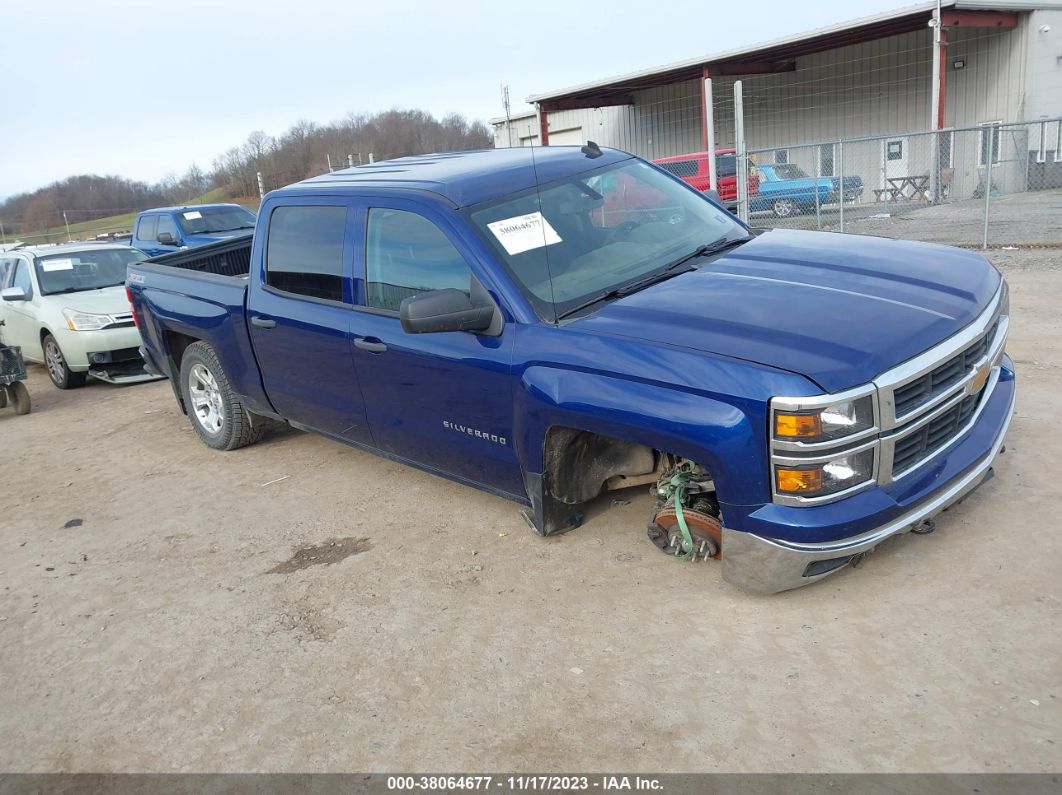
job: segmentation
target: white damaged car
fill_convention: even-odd
[[[124,289],[127,264],[145,259],[145,255],[131,247],[114,244],[76,243],[54,246],[24,247],[0,252],[0,319],[4,319],[3,339],[6,344],[21,347],[24,359],[44,364],[53,383],[62,390],[82,386],[89,375],[115,384],[155,379],[145,371],[139,349],[141,342]]]

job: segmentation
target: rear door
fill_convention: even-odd
[[[514,328],[508,322],[499,337],[463,332],[408,334],[403,331],[398,312],[402,299],[430,289],[455,288],[467,293],[489,288],[488,273],[463,237],[463,230],[442,213],[415,203],[396,200],[366,201],[363,210],[366,233],[355,282],[358,292],[353,324],[354,357],[364,391],[368,418],[376,445],[385,451],[514,496],[525,493],[513,445],[513,406],[511,368]]]
[[[371,443],[360,386],[351,355],[352,261],[355,247],[352,209],[341,199],[330,197],[318,199],[285,199],[284,204],[275,204],[258,220],[263,234],[256,234],[252,262],[259,272],[251,274],[246,318],[254,350],[261,371],[264,389],[274,408],[286,419],[338,438],[367,444]]]

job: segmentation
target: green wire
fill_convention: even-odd
[[[684,554],[675,556],[679,560],[690,560],[693,552],[693,540],[684,517],[682,506],[682,495],[686,485],[684,473],[678,471],[673,477],[670,484],[673,488],[674,504],[676,519],[684,541]]]

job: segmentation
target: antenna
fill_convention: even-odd
[[[510,105],[509,88],[507,84],[502,84],[501,89],[502,101],[505,112],[506,126],[509,147],[513,146]]]

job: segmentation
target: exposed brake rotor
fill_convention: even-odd
[[[673,504],[669,504],[659,511],[654,517],[647,530],[650,540],[665,553],[678,556],[689,551],[691,560],[721,559],[722,525],[718,518],[702,512],[684,508],[682,513],[693,542],[693,550],[683,550],[684,540]]]

